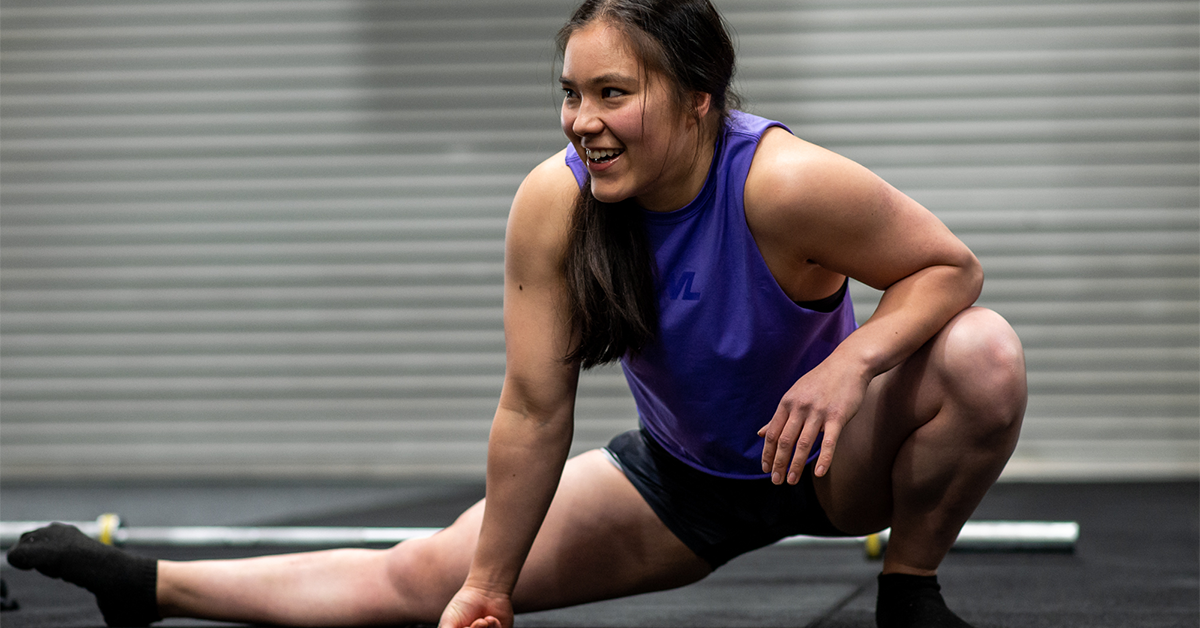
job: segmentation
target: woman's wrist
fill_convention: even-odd
[[[517,573],[519,573],[519,568],[515,571],[509,567],[501,565],[481,565],[477,555],[476,563],[472,565],[462,588],[470,589],[494,597],[510,597],[515,586]]]
[[[469,574],[462,587],[463,589],[467,589],[486,596],[487,597],[500,599],[505,598],[511,598],[512,593],[515,583],[511,583],[506,579],[495,579],[483,577],[479,577]]]

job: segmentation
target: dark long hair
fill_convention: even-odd
[[[564,263],[572,325],[580,340],[566,361],[579,361],[584,368],[615,361],[627,353],[635,354],[657,335],[658,325],[657,296],[654,285],[654,268],[639,207],[631,199],[612,204],[599,201],[590,193],[590,182],[582,187],[574,209],[573,226]],[[711,95],[709,126],[701,125],[714,141],[737,98],[730,88],[735,68],[734,50],[722,18],[708,0],[585,0],[558,34],[557,45],[561,56],[572,33],[595,21],[603,21],[623,31],[643,67],[643,76],[656,71],[668,81],[677,111],[695,113],[692,96],[698,92]]]

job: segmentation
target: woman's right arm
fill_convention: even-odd
[[[579,365],[563,363],[573,341],[562,271],[562,262],[578,187],[560,152],[533,170],[517,192],[509,215],[505,248],[504,320],[506,353],[506,372],[498,408],[490,432],[487,465],[487,496],[478,545],[467,580],[442,617],[441,628],[512,626],[511,594],[523,564],[555,492],[572,439],[574,402]]]

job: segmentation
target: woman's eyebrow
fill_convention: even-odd
[[[620,73],[607,73],[589,79],[583,82],[588,85],[603,84],[623,84],[636,83],[638,78]],[[561,84],[573,86],[576,84],[574,80],[565,76],[561,76],[559,80]]]

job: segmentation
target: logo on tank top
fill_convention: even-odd
[[[692,290],[696,272],[689,271],[684,272],[667,286],[670,299],[675,300],[681,299],[690,301],[699,300],[701,294]]]

